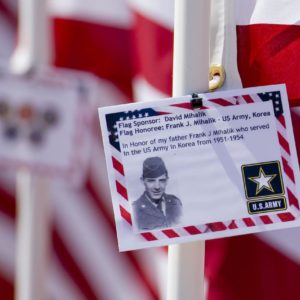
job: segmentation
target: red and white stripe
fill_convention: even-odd
[[[56,53],[55,65],[91,71],[102,79],[102,98],[100,102],[104,105],[123,102],[132,97],[131,83],[134,83],[136,99],[143,100],[160,99],[171,95],[173,0],[146,1],[142,0],[130,1],[130,7],[125,0],[99,0],[92,3],[81,0],[55,0],[50,0],[50,6],[55,5],[51,10],[54,17],[54,37]],[[300,292],[298,281],[300,274],[299,229],[292,229],[207,242],[206,261],[206,272],[209,279],[208,300],[266,300],[296,299]],[[289,96],[292,106],[298,105],[299,93],[299,74],[297,65],[299,49],[299,4],[297,0],[277,1],[268,0],[264,1],[245,0],[234,2],[238,27],[232,30],[237,32],[238,64],[244,87],[286,82]],[[85,269],[80,259],[74,255],[69,239],[65,242],[58,228],[68,221],[63,220],[58,227],[54,222],[53,246],[49,292],[49,299],[104,299],[103,294],[90,283]],[[93,203],[93,207],[105,219],[103,230],[108,230],[115,241],[114,225],[103,154],[99,141],[98,122],[95,126],[95,143],[89,178],[84,190],[90,195],[87,199]],[[165,252],[158,249],[150,249],[120,255],[121,259],[130,263],[126,265],[142,279],[146,294],[157,300],[164,289],[166,279],[164,275],[166,259]],[[2,230],[0,236],[0,243],[5,250],[0,250],[0,283],[1,299],[13,300],[13,239],[7,246],[5,236],[13,236],[14,212],[14,199],[2,190],[0,205]],[[1,54],[9,55],[15,43],[14,28],[1,13],[0,28]],[[233,76],[231,64],[237,59],[229,55],[236,52],[227,50],[224,66],[227,72],[228,83]],[[294,128],[297,147],[300,139],[299,114],[293,109]],[[266,55],[273,44],[282,46],[276,54]],[[7,187],[6,172],[1,172],[1,177],[5,177],[1,185]],[[135,281],[126,288],[126,292],[135,290]],[[246,222],[250,225],[254,223],[250,218],[234,222]],[[11,6],[12,0],[2,0],[1,2]],[[94,13],[101,8],[105,9],[107,13]],[[122,277],[117,277],[113,283],[122,281]],[[104,259],[100,252],[95,259]],[[235,41],[235,37],[228,37],[227,41]],[[77,225],[73,223],[72,231],[76,231]],[[189,228],[190,232],[197,232],[195,228]],[[119,268],[117,264],[112,264],[112,268]],[[115,289],[115,285],[110,285],[111,289]],[[108,12],[110,5],[113,11]],[[203,229],[197,225],[198,231]],[[90,248],[87,243],[86,252]],[[234,26],[235,20],[231,20]]]

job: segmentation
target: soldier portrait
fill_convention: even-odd
[[[170,227],[179,223],[182,215],[182,203],[176,196],[166,193],[166,189],[168,182],[168,172],[164,162],[161,157],[150,157],[144,160],[142,170],[141,181],[145,189],[142,195],[137,200],[133,202],[133,211],[137,227],[140,230],[150,230]]]

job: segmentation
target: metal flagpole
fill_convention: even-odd
[[[48,187],[47,178],[34,175],[25,167],[18,170],[16,179],[17,211],[16,276],[16,300],[39,300],[47,298],[45,291],[45,282],[49,233],[49,204],[47,190]],[[11,68],[14,73],[21,74],[25,74],[33,70],[38,66],[45,65],[49,60],[49,34],[45,0],[19,0],[19,43],[11,61]]]
[[[210,1],[206,0],[175,0],[174,51],[173,80],[173,96],[180,96],[197,92],[204,92],[208,91],[209,58],[209,35],[210,13]],[[196,242],[180,245],[173,245],[169,247],[168,266],[168,275],[167,300],[180,300],[184,299],[195,300],[204,300],[204,266],[205,244],[204,240]]]

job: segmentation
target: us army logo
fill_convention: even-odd
[[[242,173],[244,184],[246,198],[251,201],[247,201],[248,208],[248,212],[252,214],[268,212],[282,210],[286,210],[286,200],[284,196],[284,189],[281,170],[280,163],[279,161],[275,161],[271,162],[266,162],[254,164],[244,165],[242,167]]]

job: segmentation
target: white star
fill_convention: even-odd
[[[274,192],[274,190],[271,184],[271,181],[277,176],[276,174],[268,175],[265,174],[262,168],[260,168],[259,171],[259,175],[255,177],[249,177],[249,179],[255,183],[256,183],[256,194],[260,193],[264,188],[270,190],[268,191]]]
[[[145,117],[148,117],[150,115],[147,113],[145,113]]]

